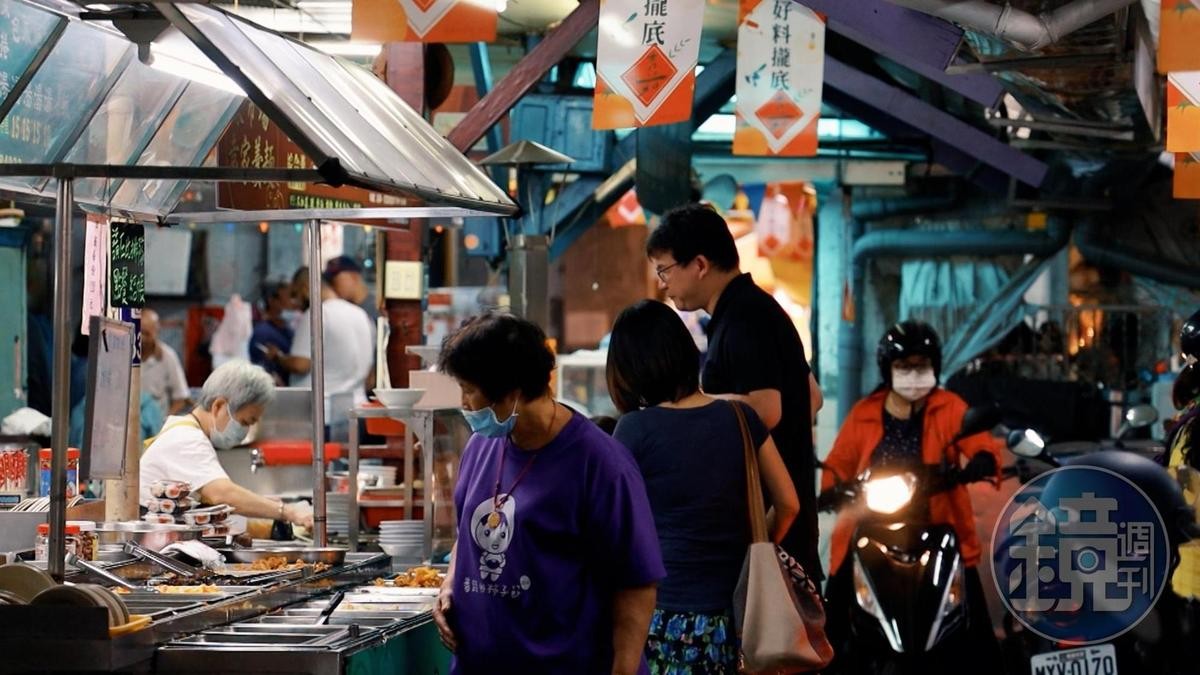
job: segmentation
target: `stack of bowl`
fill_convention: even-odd
[[[424,530],[424,522],[420,520],[390,520],[380,522],[380,545],[382,550],[393,558],[394,563],[408,563],[419,562],[423,556]]]
[[[393,466],[366,464],[360,464],[358,474],[358,479],[361,487],[364,482],[373,487],[377,487],[381,488],[395,486],[397,482],[398,467]]]
[[[349,518],[349,492],[326,492],[327,533],[342,533],[346,531]]]

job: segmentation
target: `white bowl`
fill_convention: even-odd
[[[410,408],[419,402],[425,393],[425,389],[392,389],[376,388],[374,391],[376,398],[385,406],[391,408]]]

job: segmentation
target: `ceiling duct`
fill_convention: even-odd
[[[966,28],[1003,39],[1026,51],[1035,51],[1057,42],[1065,36],[1132,4],[1138,0],[1074,0],[1057,8],[1036,14],[1013,7],[1009,4],[1000,5],[986,0],[891,0],[896,4],[954,22]]]

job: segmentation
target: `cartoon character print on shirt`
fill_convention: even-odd
[[[501,495],[497,498],[504,501],[499,511],[494,510],[493,498],[487,498],[477,506],[473,513],[471,522],[473,539],[481,551],[479,566],[481,581],[498,581],[506,566],[506,554],[515,532],[515,499],[509,495]]]

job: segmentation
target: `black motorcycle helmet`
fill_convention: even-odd
[[[923,322],[908,320],[894,325],[883,335],[877,347],[877,362],[882,380],[886,386],[890,387],[892,383],[892,365],[895,361],[916,355],[924,356],[930,359],[936,375],[940,378],[942,362],[942,352],[940,338],[931,326]]]
[[[1182,324],[1179,335],[1180,341],[1181,351],[1185,358],[1196,359],[1200,359],[1200,309],[1192,315]]]
[[[1173,550],[1180,545],[1200,536],[1200,530],[1197,526],[1193,509],[1186,501],[1178,481],[1161,465],[1149,458],[1135,453],[1118,450],[1104,450],[1085,454],[1064,461],[1066,466],[1091,466],[1109,470],[1129,480],[1142,490],[1155,506],[1162,518],[1167,530],[1169,544]],[[1172,569],[1176,561],[1172,561]]]
[[[1191,363],[1185,366],[1176,379],[1172,392],[1173,403],[1177,409],[1183,409],[1192,401],[1200,397],[1200,365],[1197,361],[1200,357],[1200,311],[1197,311],[1182,324],[1179,335],[1181,352]]]

